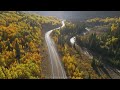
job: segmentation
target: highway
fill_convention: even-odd
[[[64,21],[65,23],[64,19],[62,22],[62,26],[48,31],[48,32],[45,33],[45,38],[49,53],[49,55],[50,59],[49,59],[51,63],[51,70],[52,74],[50,78],[53,79],[67,79],[66,73],[65,72],[64,67],[59,57],[58,53],[56,49],[55,44],[53,40],[50,36],[50,35],[52,32],[53,31],[57,29],[63,28],[65,25]]]

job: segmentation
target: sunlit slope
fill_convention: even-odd
[[[28,78],[44,78],[44,76],[42,73],[41,61],[44,60],[45,54],[44,56],[43,51],[46,51],[46,49],[44,46],[43,39],[44,41],[44,36],[45,28],[49,27],[52,28],[57,27],[61,25],[59,20],[57,18],[51,17],[37,16],[39,15],[23,13],[19,11],[0,11],[0,78],[3,79]]]

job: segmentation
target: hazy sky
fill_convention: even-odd
[[[120,11],[29,11],[27,12],[34,13],[35,13],[46,16],[56,16],[56,17],[65,19],[68,18],[77,18],[82,19],[86,18],[99,17],[114,16],[120,16]]]
[[[64,11],[29,11],[27,12],[35,13],[45,16],[54,16],[59,18],[63,18],[64,14]]]

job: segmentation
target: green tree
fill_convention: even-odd
[[[16,58],[20,64],[20,54],[21,56],[19,45],[17,41],[16,42],[15,46],[16,54]]]

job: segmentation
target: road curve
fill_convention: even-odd
[[[113,68],[110,66],[103,63],[103,65],[107,73],[111,79],[120,79],[120,70]],[[83,54],[87,55],[90,59],[93,59],[93,55],[89,53],[90,52],[86,49],[88,48],[84,48],[82,49],[77,45],[76,41],[76,37],[75,36],[70,39],[70,42],[72,45],[75,44],[77,48],[78,46],[80,50]],[[84,35],[88,32],[90,31],[90,29],[86,27],[85,29],[88,31],[81,33]],[[103,72],[101,71],[97,71],[102,75]]]
[[[51,39],[50,34],[51,34],[53,30],[59,29],[65,26],[64,19],[62,22],[62,26],[51,30],[45,33],[45,38],[49,52],[50,60],[51,64],[51,68],[52,74],[50,78],[53,79],[67,79],[67,77],[63,66],[60,59],[56,49],[55,46],[55,44],[53,40]]]
[[[87,55],[91,60],[93,57],[88,51],[86,48],[80,48],[78,44],[77,46],[76,39],[76,37],[74,35],[71,39],[70,37],[70,42],[72,46],[74,45],[78,47],[79,47],[80,51],[84,54]],[[86,27],[85,29],[87,30],[81,34],[86,35],[86,33],[90,31],[90,29]]]

